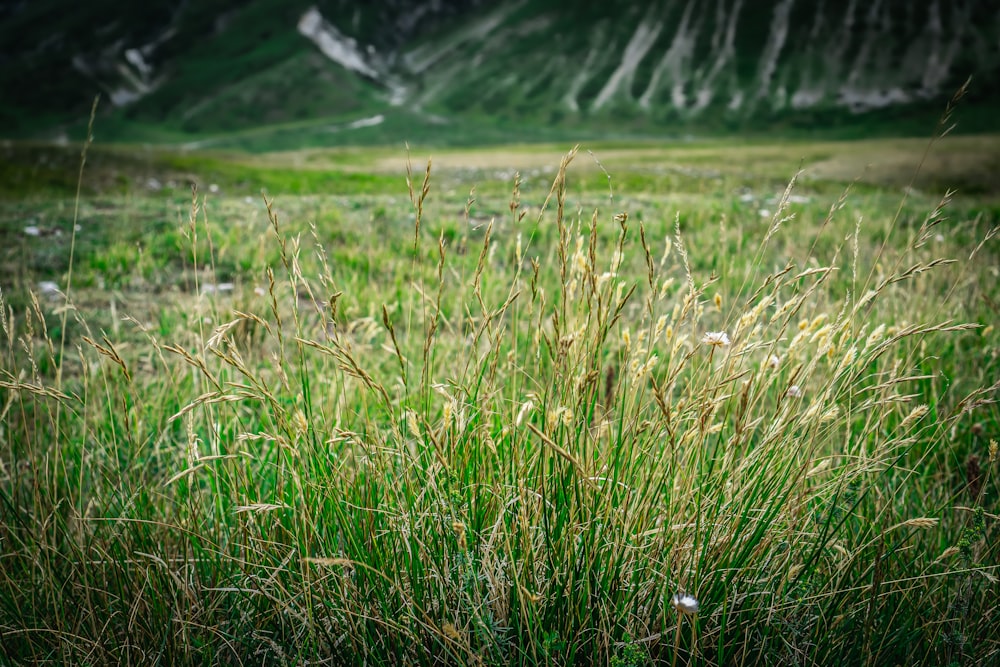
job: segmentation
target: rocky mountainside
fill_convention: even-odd
[[[587,28],[579,31],[566,25],[567,11],[558,3],[525,2],[505,4],[491,15],[498,26],[466,36],[462,57],[474,67],[446,57],[432,44],[406,52],[404,61],[415,74],[437,65],[432,77],[444,88],[456,91],[493,79],[495,99],[506,89],[557,101],[567,110],[597,112],[616,106],[692,117],[714,108],[745,115],[767,110],[841,107],[856,113],[948,95],[968,74],[996,72],[1000,61],[1000,12],[987,0],[903,2],[890,1],[718,0],[662,0],[648,3],[584,3],[572,12],[574,22]],[[457,105],[447,92],[443,99]]]
[[[95,92],[105,95],[103,122],[122,138],[181,141],[271,128],[289,138],[307,129],[314,140],[344,141],[349,136],[384,138],[364,128],[430,128],[456,124],[467,130],[500,119],[519,126],[653,130],[662,127],[716,128],[783,122],[850,122],[887,109],[941,108],[945,99],[971,74],[974,103],[992,105],[997,92],[990,87],[1000,73],[1000,15],[992,0],[648,0],[577,0],[384,0],[374,3],[351,0],[147,0],[143,4],[98,0],[78,4],[63,0],[0,1],[0,81],[6,102],[0,109],[3,136],[47,136],[79,126]]]

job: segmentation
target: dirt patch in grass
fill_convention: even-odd
[[[947,137],[939,141],[927,152],[928,141],[914,139],[856,142],[828,158],[809,165],[808,172],[812,178],[823,180],[849,180],[858,178],[864,182],[878,185],[906,187],[912,183],[914,188],[931,190],[956,189],[966,194],[1000,195],[1000,135],[977,136]]]

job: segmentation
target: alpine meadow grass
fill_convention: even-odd
[[[998,436],[997,209],[949,192],[938,198],[856,184],[841,192],[797,176],[770,203],[721,189],[697,200],[671,192],[618,193],[614,166],[597,170],[573,149],[543,186],[508,173],[502,190],[444,176],[439,199],[432,161],[398,181],[401,197],[228,199],[195,192],[184,205],[77,195],[82,238],[67,268],[57,263],[55,288],[39,289],[37,266],[23,266],[3,293],[0,395],[0,645],[7,664],[613,664],[617,665],[994,664],[1000,657],[997,593]],[[90,221],[114,203],[121,226],[91,232]],[[115,241],[139,220],[160,231]],[[42,258],[44,239],[31,239],[28,252]]]

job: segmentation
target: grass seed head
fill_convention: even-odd
[[[300,436],[305,434],[308,430],[309,425],[306,417],[302,410],[296,410],[294,414],[294,424],[296,432]]]
[[[879,342],[885,333],[887,328],[885,324],[880,324],[868,337],[866,343],[866,347],[870,348]]]
[[[529,399],[522,404],[518,412],[515,422],[516,426],[521,426],[522,423],[526,415],[530,413],[534,406],[533,400]]]
[[[456,521],[451,524],[456,536],[459,548],[464,552],[467,548],[466,526],[463,522]]]
[[[667,325],[668,319],[666,315],[661,315],[658,319],[655,326],[653,338],[654,340],[658,340],[665,329]]]
[[[928,405],[919,405],[912,409],[908,415],[903,420],[900,425],[900,430],[905,430],[907,427],[920,420],[929,410]]]

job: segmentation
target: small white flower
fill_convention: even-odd
[[[719,332],[709,332],[705,333],[701,340],[702,343],[714,346],[720,346],[725,347],[730,345],[731,341],[728,335],[724,330]]]
[[[773,354],[768,358],[767,365],[772,369],[777,369],[780,365],[781,360],[779,356]]]
[[[792,385],[787,389],[786,395],[791,398],[800,398],[803,394],[802,389],[797,385]]]
[[[699,608],[699,603],[695,597],[686,593],[677,593],[671,599],[672,604],[678,613],[685,615],[697,615]]]

